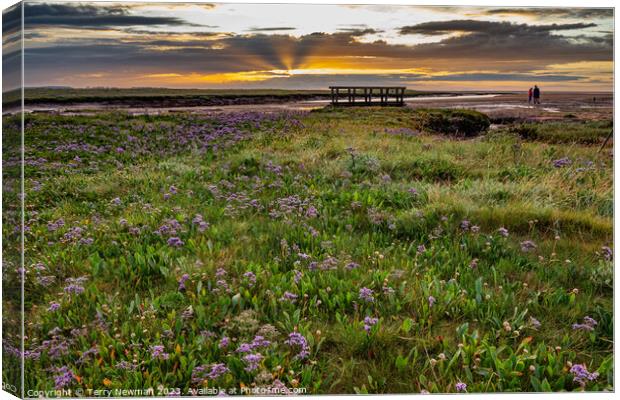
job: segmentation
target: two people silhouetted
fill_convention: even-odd
[[[533,98],[534,104],[540,104],[540,90],[537,85],[535,85],[533,91]]]
[[[534,105],[535,104],[540,104],[540,90],[537,85],[534,85],[534,88],[529,88],[528,93],[528,103],[531,104],[533,100]]]

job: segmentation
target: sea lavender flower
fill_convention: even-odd
[[[294,282],[297,284],[301,281],[302,277],[302,272],[298,270],[295,270],[294,273]]]
[[[578,382],[579,384],[584,385],[589,381],[593,381],[597,379],[599,375],[597,372],[591,373],[587,370],[586,364],[575,364],[571,367],[570,372],[573,376],[574,382]]]
[[[163,345],[153,345],[155,346],[151,346],[151,355],[153,358],[157,358],[161,359],[166,360],[169,358],[169,354],[164,351],[165,349]]]
[[[186,289],[185,282],[190,278],[189,274],[186,273],[182,275],[178,282],[179,285],[178,288],[179,291],[184,290]]]
[[[456,388],[457,392],[465,392],[467,389],[467,384],[466,384],[462,382],[457,382],[455,385],[455,390]]]
[[[264,357],[259,353],[255,353],[257,354],[248,354],[242,358],[244,359],[243,360],[247,365],[245,369],[247,371],[253,371],[257,369],[259,364],[263,359]]]
[[[575,330],[580,330],[593,331],[598,324],[598,322],[592,318],[588,316],[583,317],[583,322],[582,324],[576,323],[572,325],[572,329]]]
[[[378,318],[375,318],[367,316],[364,319],[364,330],[369,334],[372,328],[372,327],[378,323]]]
[[[48,310],[48,311],[52,312],[56,311],[60,308],[60,304],[56,302],[52,302],[49,307]]]
[[[167,244],[172,247],[180,247],[184,245],[184,243],[180,238],[176,237],[171,237],[167,240]]]
[[[373,290],[365,287],[364,287],[359,290],[359,298],[367,302],[374,302],[375,298],[374,300],[373,294],[374,294]]]
[[[536,244],[532,241],[531,240],[527,240],[520,243],[521,249],[524,252],[529,252],[537,248]]]
[[[111,202],[113,205],[120,206],[122,203],[121,199],[118,197],[117,197],[113,199],[112,198]]]
[[[509,232],[506,228],[502,227],[501,226],[498,230],[499,234],[504,237],[508,237],[509,236]]]
[[[296,294],[287,291],[286,290],[280,299],[280,301],[284,301],[292,303],[295,303],[298,297]]]
[[[559,159],[555,160],[552,162],[554,167],[556,168],[560,168],[571,165],[572,163],[572,161],[567,157],[566,157]]]
[[[218,345],[219,348],[222,349],[226,348],[228,347],[230,343],[230,339],[228,337],[224,336],[220,341]]]
[[[199,232],[204,232],[209,226],[209,224],[203,220],[203,219],[202,215],[198,214],[196,214],[192,221],[194,224],[198,226],[198,228],[197,228]]]
[[[78,278],[68,278],[67,277],[66,282],[68,285],[64,287],[64,291],[69,294],[79,294],[83,293],[85,289],[84,288],[82,284],[86,279],[85,277],[80,277]]]
[[[260,335],[256,335],[253,340],[251,344],[252,349],[257,349],[263,347],[269,347],[271,344],[271,342]]]
[[[357,263],[353,262],[350,262],[345,265],[345,269],[349,270],[353,270],[358,268],[361,266]]]
[[[65,223],[63,219],[61,218],[53,222],[51,222],[47,224],[48,231],[52,232],[57,230],[63,226],[65,225]]]
[[[541,326],[541,325],[540,321],[535,318],[531,316],[530,317],[529,322],[532,328],[537,329]]]
[[[433,306],[436,302],[436,301],[435,297],[431,296],[429,296],[428,299],[429,308],[432,308]]]
[[[297,332],[290,333],[288,339],[284,343],[294,347],[299,347],[299,351],[295,358],[300,359],[304,359],[309,356],[310,352],[309,351],[309,346],[305,337]]]
[[[256,282],[256,275],[251,271],[249,271],[243,274],[243,275],[249,282],[250,286],[253,286]]]
[[[211,370],[209,372],[206,376],[211,379],[216,379],[229,371],[225,364],[221,363],[216,363],[211,366]]]
[[[115,368],[123,370],[129,370],[131,371],[136,370],[138,366],[132,363],[130,363],[127,361],[119,361],[115,366]]]
[[[424,244],[422,244],[417,247],[417,254],[424,254],[422,253],[426,252],[426,248]]]
[[[55,389],[59,390],[64,388],[69,385],[73,382],[75,378],[73,373],[66,365],[55,370],[56,375],[54,377]]]
[[[468,231],[469,230],[471,225],[470,221],[466,220],[462,220],[460,224],[460,228],[464,231]]]
[[[476,258],[475,258],[470,262],[469,267],[472,269],[476,269],[478,266],[478,261],[480,261]]]
[[[613,252],[610,247],[606,246],[602,246],[601,249],[602,254],[603,258],[607,261],[611,261],[613,258]]]
[[[235,351],[235,352],[240,353],[248,353],[252,352],[252,349],[251,344],[247,343],[241,343]]]

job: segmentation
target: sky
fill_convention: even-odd
[[[397,85],[420,90],[526,90],[535,83],[548,90],[611,91],[613,74],[613,9],[596,8],[429,7],[425,6],[167,3],[98,3],[40,2],[25,4],[24,39],[25,86],[119,87],[324,89],[331,85]],[[9,70],[19,51],[19,18],[12,18],[9,10],[3,17],[3,64]]]

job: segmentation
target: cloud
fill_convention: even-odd
[[[540,19],[549,17],[568,18],[582,19],[587,18],[613,18],[613,8],[572,8],[528,7],[526,8],[495,8],[483,10],[480,14],[487,15],[516,16],[523,16],[540,18]]]
[[[89,85],[106,85],[111,76],[131,81],[131,77],[145,76],[167,78],[217,75],[233,79],[237,74],[249,79],[265,76],[265,85],[287,80],[291,85],[297,82],[304,87],[323,87],[330,83],[398,83],[430,81],[497,81],[580,82],[585,72],[566,71],[542,74],[546,66],[580,62],[611,62],[613,58],[613,36],[609,34],[591,33],[596,24],[583,22],[537,25],[490,21],[463,20],[433,21],[400,27],[401,35],[448,36],[431,43],[396,44],[381,40],[369,41],[368,36],[382,32],[366,25],[343,25],[336,33],[318,32],[297,36],[286,32],[297,28],[282,26],[255,27],[240,33],[201,32],[197,33],[161,31],[150,26],[164,22],[150,18],[165,18],[171,24],[186,24],[174,17],[139,17],[125,7],[59,6],[71,8],[66,15],[59,9],[46,4],[35,4],[49,7],[39,9],[39,23],[51,23],[45,32],[52,32],[55,25],[63,27],[62,33],[39,41],[33,37],[29,42],[25,52],[27,85],[64,83],[73,76],[92,76]],[[68,28],[84,28],[75,21],[92,14],[90,30],[118,27],[123,36],[98,35],[70,36]],[[402,74],[380,74],[320,75],[323,70],[403,71]],[[144,27],[132,25],[136,21],[123,18],[149,18]],[[442,71],[441,77],[428,73],[411,73],[405,71]],[[314,70],[312,76],[287,71]],[[101,72],[106,72],[105,78],[97,78]],[[76,25],[66,25],[67,19]]]
[[[129,12],[130,8],[122,6],[97,6],[86,4],[69,5],[65,4],[31,3],[25,3],[24,16],[24,23],[27,28],[31,28],[43,26],[58,27],[101,28],[132,26],[197,26],[176,17],[168,16],[150,16],[134,15]]]
[[[592,23],[553,24],[547,25],[539,25],[517,24],[509,22],[501,22],[474,20],[452,20],[450,21],[440,21],[426,22],[411,26],[403,26],[398,30],[401,35],[415,34],[428,35],[444,35],[458,32],[465,33],[474,33],[492,35],[533,35],[540,34],[545,35],[552,31],[573,30],[583,29],[598,26]]]
[[[530,82],[534,81],[543,82],[554,82],[575,81],[587,78],[584,76],[570,75],[536,74],[513,74],[491,73],[465,73],[463,74],[455,74],[434,76],[425,78],[419,80],[432,81],[526,81]]]
[[[352,27],[348,28],[341,28],[337,31],[347,33],[351,36],[354,37],[360,37],[365,35],[369,35],[381,33],[385,32],[382,30],[378,30],[371,28],[365,28]]]
[[[253,32],[262,32],[281,31],[285,31],[294,30],[297,28],[291,27],[252,27],[246,31]]]

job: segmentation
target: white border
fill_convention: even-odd
[[[470,1],[456,0],[427,1],[413,0],[316,0],[311,1],[295,0],[280,1],[248,0],[240,1],[220,0],[212,3],[252,3],[256,4],[267,3],[314,4],[370,4],[393,5],[478,6],[525,7],[615,7],[614,1],[606,0],[591,0],[587,1],[565,0],[516,1],[504,2],[500,0],[474,0]],[[558,393],[494,394],[477,394],[459,395],[455,394],[435,395],[423,395],[432,397],[449,396],[466,396],[470,398],[476,398],[509,400],[524,399],[530,400],[543,399],[554,399],[559,397],[563,399],[604,399],[617,398],[616,393]],[[163,0],[135,0],[132,2],[157,3],[208,3],[211,1]],[[313,398],[328,399],[332,398],[343,399],[354,399],[360,396],[348,395],[323,395],[309,397]],[[614,163],[614,205],[615,207],[617,180],[620,170],[618,163]],[[418,397],[418,395],[384,395],[380,398],[389,399],[400,399]],[[617,356],[614,360],[614,377],[615,387],[619,384],[618,377],[618,359]],[[616,250],[615,234],[620,218],[619,214],[614,212],[614,250]],[[617,284],[614,284],[614,321],[619,299],[616,292]],[[619,84],[615,78],[618,66],[614,63],[614,94],[619,92]],[[6,0],[0,0],[0,6],[4,9],[16,3],[16,1]],[[17,398],[4,391],[0,391],[0,400]],[[615,28],[615,18],[614,21],[614,61],[616,46],[618,42],[618,32]],[[614,322],[614,341],[618,342],[620,336]],[[614,122],[617,116],[617,104],[614,97]],[[89,2],[91,1],[65,0],[63,2],[72,3]],[[618,155],[618,148],[614,145],[614,160]],[[24,85],[24,77],[22,73],[22,92]],[[614,263],[614,273],[618,264]],[[2,70],[0,62],[0,78]],[[256,396],[254,398],[269,398]],[[148,399],[136,397],[135,399]],[[121,3],[122,1],[112,1]]]

